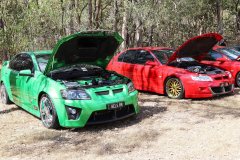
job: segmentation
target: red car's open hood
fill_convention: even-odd
[[[216,33],[207,33],[190,39],[187,41],[174,52],[175,53],[171,56],[166,64],[167,64],[172,61],[176,60],[176,58],[191,57],[198,60],[199,61],[201,61],[204,57],[210,50],[213,47],[223,38],[220,34]]]

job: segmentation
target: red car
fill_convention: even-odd
[[[234,80],[229,71],[210,65],[200,63],[196,61],[188,61],[192,59],[200,61],[211,49],[218,41],[222,39],[222,36],[216,33],[210,33],[199,36],[193,38],[184,43],[178,50],[168,48],[150,47],[134,48],[123,51],[112,59],[107,68],[109,70],[114,71],[127,77],[133,80],[136,89],[141,90],[150,91],[162,94],[166,93],[171,98],[183,98],[184,96],[187,98],[199,98],[210,97],[231,92],[233,92],[234,84]]]
[[[218,66],[227,70],[229,70],[233,77],[235,81],[236,86],[240,87],[240,52],[235,49],[222,46],[216,46],[209,52],[208,52],[201,62],[202,63],[209,64],[213,65]]]

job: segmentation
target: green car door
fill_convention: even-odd
[[[34,89],[33,83],[35,78],[34,77],[34,73],[35,69],[34,68],[33,61],[30,55],[26,53],[22,53],[21,56],[22,54],[20,69],[19,73],[16,77],[16,90],[18,97],[24,105],[33,108],[33,94],[32,90]],[[28,74],[26,74],[26,71],[27,71]],[[24,73],[21,72],[25,71]]]
[[[21,60],[22,60],[22,56],[21,54],[17,54],[17,55],[13,57],[5,71],[5,77],[6,79],[5,84],[6,82],[5,86],[10,87],[10,93],[8,94],[11,94],[14,102],[17,103],[19,100],[19,96],[17,92],[18,92],[17,89],[17,84],[18,76],[20,68]]]
[[[18,54],[10,61],[9,66],[6,70],[5,73],[6,75],[9,74],[7,82],[10,84],[11,88],[11,92],[13,99],[13,101],[19,105],[23,104],[29,107],[33,107],[32,104],[32,95],[30,94],[32,86],[31,87],[32,77],[28,76],[20,76],[19,74],[22,70],[26,70],[28,69],[32,71],[33,69],[33,63],[31,58],[30,55],[29,55],[25,53],[21,53],[19,54]],[[6,86],[9,86],[7,83]]]

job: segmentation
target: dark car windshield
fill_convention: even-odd
[[[94,69],[92,70],[102,71],[103,69],[101,67],[92,65],[84,64],[75,64],[77,65],[66,66],[56,69],[55,69],[49,73],[65,72],[74,71],[80,70],[81,71],[88,71]],[[36,56],[37,62],[41,72],[44,72],[45,69],[49,59],[51,55],[52,54],[47,54],[43,55],[38,55]]]
[[[166,63],[176,50],[172,49],[163,49],[161,50],[152,50],[152,52],[161,63],[161,64],[165,65],[163,64],[167,64]],[[197,61],[193,58],[189,57],[183,57],[185,58],[180,58],[181,61]]]
[[[51,55],[52,54],[44,54],[42,55],[36,55],[36,59],[41,72],[44,72],[45,69],[49,59]]]
[[[232,47],[232,49],[239,51],[240,51],[240,46],[236,46]]]
[[[92,71],[96,71],[101,72],[103,69],[101,67],[93,65],[85,64],[77,64],[75,65],[66,66],[56,69],[54,69],[54,70],[50,72],[50,74],[54,74],[60,72],[65,72],[80,71],[87,72]]]
[[[166,63],[172,55],[176,50],[172,49],[163,49],[161,50],[152,50],[152,52],[155,56],[160,62],[160,63],[164,65],[165,63],[166,65]]]
[[[228,57],[229,59],[234,60],[239,56],[240,56],[240,52],[236,50],[229,48],[218,48],[217,50],[219,51]]]

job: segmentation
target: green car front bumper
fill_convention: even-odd
[[[83,127],[86,125],[91,124],[95,124],[109,122],[119,120],[136,114],[140,111],[139,110],[137,102],[138,93],[135,89],[135,91],[131,93],[127,96],[122,96],[122,94],[117,94],[112,97],[112,99],[109,99],[109,96],[105,96],[94,97],[93,99],[89,100],[71,100],[53,99],[54,104],[55,104],[58,117],[60,125],[66,127],[70,127],[74,128]],[[77,110],[79,114],[78,118],[75,120],[71,120],[68,115],[66,109],[64,108],[69,107],[77,108]],[[108,104],[118,103],[122,102],[126,103],[124,107],[110,110],[106,109]],[[97,102],[96,98],[98,98]],[[63,108],[65,109],[60,109]]]

